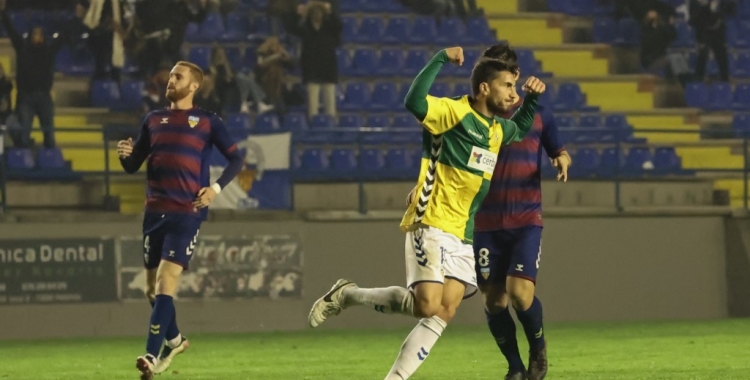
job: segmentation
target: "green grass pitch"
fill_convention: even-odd
[[[750,379],[750,320],[732,320],[700,322],[551,324],[546,327],[550,365],[548,379],[604,380],[667,379]],[[189,351],[177,358],[168,372],[156,378],[162,380],[222,379],[283,380],[368,380],[384,378],[408,330],[328,331],[323,329],[314,331],[275,333],[220,335],[189,335],[192,345]],[[139,379],[133,363],[144,347],[144,338],[119,338],[115,339],[63,340],[24,342],[0,342],[0,379],[32,379],[36,380]],[[413,380],[493,380],[502,379],[507,367],[485,326],[462,327],[450,325]],[[519,330],[519,341],[525,341]],[[527,347],[522,343],[522,353]]]

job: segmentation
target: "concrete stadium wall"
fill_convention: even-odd
[[[544,303],[546,321],[603,321],[722,318],[727,316],[727,289],[725,277],[725,230],[722,216],[706,217],[595,217],[565,218],[551,217],[546,220],[538,293]],[[404,285],[404,236],[397,227],[397,221],[359,222],[314,222],[294,221],[236,222],[208,222],[202,230],[207,234],[234,235],[260,233],[296,232],[302,237],[305,254],[303,300],[263,301],[177,302],[180,328],[187,332],[232,332],[304,329],[309,306],[338,278],[344,276],[355,280],[362,286]],[[150,306],[145,302],[104,304],[11,306],[0,307],[0,339],[20,339],[88,336],[143,335]],[[141,232],[138,223],[92,223],[69,224],[3,224],[0,228],[0,239],[136,235]],[[414,321],[402,316],[383,315],[367,310],[352,308],[323,328],[371,328],[412,325]],[[476,296],[465,303],[456,319],[457,323],[484,323],[480,297]]]

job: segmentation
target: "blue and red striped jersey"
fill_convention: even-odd
[[[548,156],[554,158],[560,155],[565,149],[559,137],[552,113],[544,105],[538,105],[532,129],[521,142],[502,147],[494,171],[489,192],[475,216],[475,231],[490,231],[517,228],[536,225],[542,226],[541,161],[543,156],[542,151],[546,151]],[[510,117],[512,112],[504,116]]]
[[[210,186],[209,158],[214,146],[226,157],[229,163],[217,183],[223,188],[238,174],[244,164],[244,159],[228,132],[222,120],[215,114],[195,107],[188,110],[161,109],[149,113],[145,118],[131,155],[121,161],[123,168],[130,173],[137,172],[143,162],[147,160],[147,197],[144,209],[151,212],[188,214],[205,219],[207,212],[206,208],[196,211],[192,204],[201,188]]]

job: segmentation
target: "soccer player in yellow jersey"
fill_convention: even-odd
[[[407,278],[407,287],[361,288],[349,280],[341,279],[314,304],[309,316],[310,326],[316,327],[345,308],[358,305],[366,306],[383,313],[398,313],[420,318],[419,323],[407,338],[385,380],[404,380],[409,378],[427,357],[463,299],[474,294],[477,289],[473,248],[473,218],[487,192],[501,145],[521,141],[532,126],[538,95],[544,92],[546,86],[536,78],[530,77],[524,86],[526,94],[523,105],[510,120],[495,116],[507,112],[518,100],[515,85],[519,70],[516,63],[482,57],[474,66],[471,81],[473,95],[454,98],[437,98],[428,95],[429,89],[443,64],[450,61],[461,66],[464,60],[462,47],[453,47],[439,52],[415,78],[405,100],[406,107],[423,125],[423,151],[418,189],[401,222],[401,227],[406,233],[405,251]]]

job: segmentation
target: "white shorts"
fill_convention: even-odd
[[[406,233],[405,252],[407,283],[407,287],[411,288],[421,282],[431,282],[444,283],[444,278],[451,278],[466,284],[465,299],[473,296],[477,290],[477,285],[474,254],[472,245],[464,243],[455,236],[433,227],[425,227]]]

